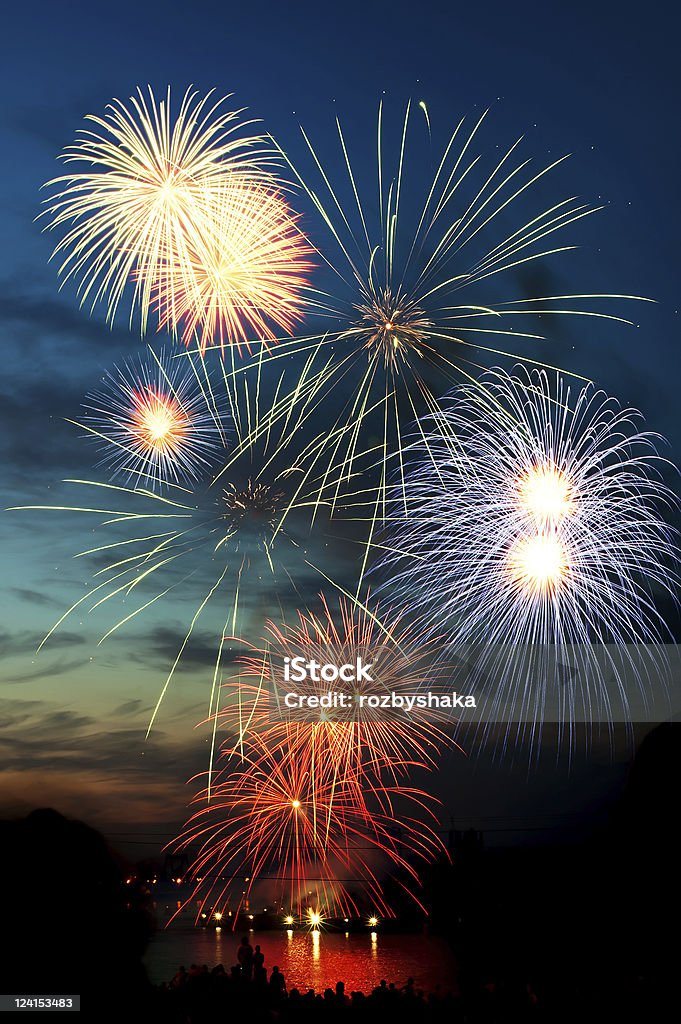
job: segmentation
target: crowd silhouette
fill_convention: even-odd
[[[498,876],[487,863],[465,874],[465,886],[453,884],[449,875],[440,880],[433,921],[451,942],[457,966],[456,988],[421,991],[412,978],[386,979],[368,992],[348,991],[342,979],[322,993],[291,985],[280,965],[267,963],[261,949],[246,938],[236,944],[233,965],[180,967],[164,985],[151,985],[142,960],[155,923],[144,887],[124,884],[128,867],[96,830],[47,808],[21,817],[0,821],[0,876],[3,880],[4,947],[0,963],[0,992],[30,995],[81,994],[80,1021],[160,1024],[223,1024],[237,1019],[250,1023],[304,1020],[370,1020],[385,1024],[450,1021],[454,1024],[576,1024],[593,1021],[621,1024],[663,1024],[678,1017],[677,950],[673,927],[678,918],[676,793],[681,781],[680,724],[659,726],[641,744],[619,805],[607,829],[588,843],[567,845],[550,854],[529,848],[506,852]],[[459,913],[466,933],[455,929]]]
[[[572,1024],[576,1021],[650,1022],[671,1019],[659,1014],[662,1007],[649,980],[637,975],[616,991],[606,986],[592,987],[576,974],[570,986],[537,985],[509,975],[499,982],[480,977],[460,977],[454,990],[440,986],[427,993],[418,987],[411,976],[401,983],[382,980],[369,992],[347,991],[343,980],[322,992],[290,986],[277,963],[268,968],[259,945],[252,946],[247,936],[237,946],[235,962],[228,970],[221,963],[211,968],[205,965],[180,966],[172,979],[157,988],[156,1018],[168,1024],[212,1024],[234,1020],[246,1020],[251,1024],[302,1020],[339,1021],[377,1021],[381,1024],[407,1021],[411,1024],[446,1021],[457,1024]]]
[[[247,1014],[249,1021],[303,1019],[309,1018],[331,1020],[349,1017],[353,1019],[369,1019],[380,1009],[391,1012],[398,1007],[407,1009],[414,1020],[438,1020],[452,1017],[453,996],[436,993],[427,994],[416,989],[410,977],[402,988],[384,980],[369,994],[358,992],[346,993],[344,981],[339,980],[334,987],[317,994],[313,989],[301,991],[298,987],[287,988],[285,975],[277,964],[267,967],[259,945],[252,947],[247,936],[238,945],[235,964],[227,971],[221,963],[211,969],[206,965],[180,966],[171,981],[159,989],[168,1021],[189,1021],[193,1024],[224,1019],[228,1010],[230,1017]]]

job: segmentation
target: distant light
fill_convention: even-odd
[[[321,914],[317,911],[310,909],[308,912],[308,919],[310,924],[314,927],[319,926],[322,920]]]
[[[294,922],[294,917],[291,915],[287,915],[285,918],[285,923],[288,925],[292,925]]]
[[[295,799],[291,801],[291,804],[294,809],[298,809],[301,805],[299,799]]]
[[[376,943],[377,941],[377,933],[373,930],[370,934],[370,936],[372,943]]]
[[[207,915],[206,913],[202,913],[201,916],[202,919],[206,919]]]
[[[215,929],[216,934],[217,933],[221,932],[221,926],[217,926]]]
[[[221,912],[216,912],[214,916],[216,921],[220,921],[221,920],[223,915],[222,914]]]
[[[371,918],[370,916],[368,923],[371,928],[376,927],[378,924],[378,918],[374,916],[372,916]]]
[[[349,923],[349,919],[347,917],[345,918],[344,919],[344,923]]]

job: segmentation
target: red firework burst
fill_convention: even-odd
[[[383,623],[366,607],[341,598],[336,612],[321,595],[321,613],[299,612],[298,622],[292,625],[267,622],[263,645],[242,659],[239,678],[227,680],[222,691],[228,696],[220,712],[220,726],[234,736],[233,749],[243,750],[251,734],[256,732],[274,749],[286,749],[322,777],[329,770],[333,777],[356,777],[364,787],[376,784],[381,790],[386,772],[394,783],[415,765],[433,769],[443,749],[452,743],[446,728],[451,721],[438,706],[427,706],[416,711],[394,706],[400,699],[441,690],[449,672],[437,656],[437,638],[425,639],[421,632],[388,615]],[[330,682],[320,676],[294,683],[285,681],[285,666],[300,657],[306,663],[341,665],[355,663],[359,657],[372,665],[372,679]],[[306,707],[304,712],[286,706],[285,695],[293,690],[301,697],[322,699],[330,690],[347,692],[348,707],[320,707],[315,712]],[[385,710],[380,701],[390,696],[390,707]]]
[[[220,782],[213,787],[209,803],[205,789],[195,799],[204,805],[189,821],[177,842],[179,850],[198,846],[192,870],[196,885],[191,899],[201,898],[197,916],[207,904],[222,909],[236,899],[237,908],[248,897],[255,882],[267,880],[277,886],[276,898],[300,917],[313,908],[325,916],[357,914],[359,895],[366,897],[387,917],[392,913],[385,900],[377,874],[383,865],[405,877],[403,884],[417,902],[418,874],[412,860],[429,860],[446,852],[435,830],[437,823],[433,798],[415,788],[392,785],[365,795],[356,776],[319,779],[293,754],[271,749],[258,735],[252,735],[239,769],[225,774]]]

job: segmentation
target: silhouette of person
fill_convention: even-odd
[[[285,978],[278,966],[273,965],[269,981],[270,989],[273,994],[277,996],[280,996],[284,994],[286,990],[285,983]]]
[[[179,988],[186,984],[188,977],[187,972],[184,966],[180,965],[171,982],[171,987],[175,988]]]
[[[245,979],[250,981],[252,976],[254,951],[249,941],[248,936],[244,936],[242,939],[238,949],[237,956],[238,963],[240,967],[242,975]]]
[[[337,981],[335,988],[335,994],[334,1001],[338,1007],[346,1007],[349,1003],[348,997],[345,994],[345,985],[343,981]]]

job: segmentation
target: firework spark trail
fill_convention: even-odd
[[[560,697],[570,726],[580,701],[587,718],[599,707],[611,717],[610,692],[591,645],[613,645],[617,652],[607,664],[624,710],[628,701],[617,658],[627,661],[626,644],[660,644],[669,635],[655,604],[654,590],[677,599],[679,553],[676,534],[665,522],[665,514],[678,509],[678,500],[661,479],[665,461],[657,453],[657,435],[639,430],[640,412],[622,407],[590,385],[574,392],[558,374],[553,384],[546,371],[519,368],[514,376],[500,370],[489,373],[479,386],[462,386],[444,400],[440,413],[423,420],[407,455],[407,514],[402,514],[402,484],[397,481],[393,516],[376,567],[390,577],[390,588],[417,617],[436,616],[444,648],[452,660],[470,645],[528,646],[531,657],[499,685],[488,716],[503,721],[510,708],[529,723],[529,730],[539,730],[551,683],[550,666],[562,649],[578,659],[576,679]]]
[[[128,362],[106,374],[100,386],[87,396],[83,404],[86,411],[80,424],[98,444],[102,455],[100,465],[108,467],[113,481],[119,475],[156,489],[171,483],[195,482],[222,458],[227,444],[227,417],[224,409],[218,408],[202,374],[191,358],[180,360],[172,358],[168,351],[161,350],[158,355],[150,349],[148,355]]]
[[[407,810],[396,829],[393,813],[387,813],[379,800],[368,806],[357,781],[348,776],[326,787],[311,778],[308,768],[290,753],[273,750],[267,742],[253,733],[240,770],[232,772],[213,789],[208,804],[205,791],[195,798],[204,805],[190,820],[173,847],[181,849],[200,846],[191,871],[197,882],[190,901],[201,898],[197,918],[206,905],[226,906],[237,880],[240,893],[242,878],[247,878],[246,898],[255,883],[264,878],[276,878],[281,889],[277,897],[299,916],[307,909],[312,892],[317,913],[358,913],[356,897],[338,878],[349,875],[355,884],[386,915],[392,915],[372,865],[376,854],[409,879],[409,884],[418,888],[419,880],[412,858],[430,860],[446,851],[431,825],[422,823],[424,813],[436,825],[432,797],[408,787],[385,787],[384,802],[391,805],[397,796]]]
[[[236,439],[216,474],[187,481],[187,487],[164,479],[163,494],[155,491],[159,478],[137,469],[136,484],[130,487],[97,480],[67,480],[68,484],[88,493],[88,498],[71,505],[22,506],[96,517],[99,527],[118,531],[110,541],[83,549],[76,557],[108,560],[94,573],[93,584],[59,619],[41,643],[41,647],[74,611],[86,605],[91,613],[140,594],[144,595],[135,608],[115,620],[103,633],[100,643],[171,594],[199,584],[202,595],[188,621],[186,632],[154,708],[149,725],[150,731],[196,628],[209,609],[219,605],[226,610],[216,642],[216,655],[208,708],[209,719],[218,722],[221,665],[226,637],[239,635],[241,590],[245,579],[267,581],[257,590],[275,600],[280,585],[296,589],[300,570],[317,572],[304,550],[312,516],[320,511],[316,445],[301,459],[299,430],[320,404],[323,379],[312,362],[300,374],[292,392],[287,391],[282,374],[269,390],[261,379],[261,365],[251,365],[249,372],[232,375],[220,360],[217,377],[203,360],[192,361],[188,353],[177,359],[181,365],[191,362],[207,405],[220,420],[222,434],[234,432]],[[113,439],[110,448],[116,457],[120,446]],[[212,733],[211,765],[217,739]],[[144,390],[144,376],[137,390]],[[103,430],[96,433],[105,442]]]
[[[290,335],[302,319],[304,307],[303,294],[312,265],[307,257],[314,252],[298,228],[294,214],[280,193],[259,183],[238,186],[231,183],[208,201],[201,231],[188,245],[188,260],[184,263],[170,262],[164,271],[155,301],[159,311],[159,325],[179,334],[188,348],[196,338],[199,351],[218,346],[222,351],[233,344],[241,353],[242,345],[250,352],[252,341],[266,343],[276,341],[281,329]]]
[[[49,228],[64,232],[52,255],[62,259],[59,270],[63,283],[74,278],[82,304],[106,304],[108,322],[113,322],[127,286],[132,285],[130,325],[138,309],[142,333],[146,332],[151,308],[158,307],[160,326],[169,326],[186,338],[193,330],[212,329],[222,345],[246,341],[248,325],[255,329],[259,340],[272,335],[267,316],[285,330],[300,318],[295,289],[300,281],[300,256],[308,250],[276,185],[274,152],[263,136],[246,133],[253,121],[241,121],[242,111],[226,111],[224,99],[215,101],[188,88],[174,117],[171,111],[170,89],[159,102],[150,87],[147,95],[139,88],[127,105],[114,99],[103,116],[87,115],[94,128],[82,131],[61,158],[76,169],[46,184],[59,190],[45,201]],[[286,269],[287,256],[293,265]]]
[[[380,105],[377,141],[377,192],[357,177],[341,124],[336,122],[346,181],[332,177],[304,129],[303,136],[312,159],[312,171],[302,171],[279,149],[330,237],[330,247],[320,242],[316,249],[338,285],[331,294],[321,291],[308,294],[307,315],[323,319],[323,331],[278,342],[276,357],[312,350],[332,352],[325,370],[330,407],[338,408],[338,397],[347,392],[323,446],[328,473],[325,483],[333,504],[347,484],[369,465],[379,480],[356,502],[357,516],[369,521],[369,541],[364,548],[366,561],[376,527],[385,513],[388,484],[385,467],[396,451],[401,464],[405,427],[426,412],[435,413],[443,382],[472,378],[483,353],[497,354],[507,339],[544,342],[543,322],[560,315],[595,317],[631,323],[623,317],[590,308],[598,300],[633,297],[590,294],[554,295],[508,300],[494,283],[501,276],[575,247],[554,244],[554,236],[598,209],[571,197],[545,207],[532,199],[548,174],[563,162],[563,158],[535,169],[529,159],[519,156],[520,139],[484,170],[480,155],[474,152],[485,114],[469,127],[462,118],[447,142],[431,181],[412,186],[411,144],[414,116],[407,105],[393,168]],[[501,229],[502,219],[531,203],[514,230]],[[460,302],[460,293],[475,286],[483,302]],[[417,211],[408,209],[418,191],[423,198]],[[378,217],[369,216],[378,199]],[[426,163],[418,152],[418,169]]]
[[[242,660],[238,677],[226,680],[220,728],[234,736],[232,752],[242,751],[250,733],[255,731],[273,749],[285,750],[310,770],[310,775],[326,787],[339,778],[356,778],[364,788],[383,788],[386,774],[397,784],[399,775],[415,766],[433,768],[444,749],[452,743],[445,729],[452,724],[444,713],[433,709],[415,713],[384,712],[356,698],[377,695],[410,696],[424,691],[437,692],[448,679],[447,668],[438,663],[438,639],[424,637],[423,632],[402,625],[399,618],[339,597],[337,610],[321,595],[321,612],[299,611],[296,625],[268,622],[263,644]],[[371,682],[363,678],[349,686],[336,682],[333,688],[344,690],[353,701],[350,710],[324,709],[313,722],[309,710],[303,716],[286,710],[284,695],[293,689],[299,696],[320,698],[329,692],[329,683],[320,677],[317,681],[308,678],[294,686],[284,683],[284,663],[296,657],[322,665],[355,664],[358,656],[371,665]],[[230,741],[224,741],[223,754],[228,754]]]

